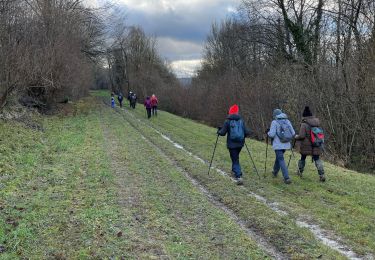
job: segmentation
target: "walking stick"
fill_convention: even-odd
[[[218,133],[217,136],[217,138],[215,144],[214,149],[210,163],[208,171],[208,175],[209,175],[212,164],[212,163],[216,149],[219,137]]]
[[[292,155],[294,158],[294,154],[293,150],[295,146],[296,142],[296,139],[294,139],[293,144],[291,149],[291,153],[289,159],[287,167],[289,170],[289,166],[291,161]]]
[[[267,132],[266,134],[266,155],[264,167],[264,178],[266,178],[267,166],[268,150],[268,139],[269,137]]]
[[[254,168],[256,172],[256,175],[257,173],[259,180],[260,178],[258,171],[256,167],[253,159],[246,143],[246,140],[245,142],[245,146],[248,152]]]
[[[294,142],[291,150],[291,154],[289,160],[287,168],[289,169],[289,167],[291,160],[292,156],[295,160],[297,159],[294,153],[293,148],[295,147],[296,141],[294,138]],[[299,167],[298,162],[297,160],[297,167],[298,173],[297,173],[300,178],[302,178],[302,174]]]

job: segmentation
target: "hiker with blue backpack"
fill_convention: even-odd
[[[298,149],[301,155],[301,159],[298,163],[299,173],[301,176],[305,168],[306,160],[306,156],[312,156],[312,160],[313,160],[318,171],[320,181],[323,182],[325,181],[324,169],[323,162],[320,158],[321,153],[323,148],[324,140],[324,135],[323,131],[320,127],[320,121],[316,116],[315,118],[307,105],[303,112],[302,116],[303,116],[299,132],[299,134],[295,136],[297,143]]]
[[[217,135],[224,136],[227,134],[227,147],[229,151],[232,162],[232,176],[236,179],[238,186],[243,184],[241,167],[239,160],[239,155],[245,143],[245,137],[249,136],[250,133],[248,129],[247,129],[243,120],[239,114],[239,107],[235,104],[229,108],[229,113],[225,122],[224,123],[223,127],[218,127]]]
[[[273,177],[277,177],[279,170],[281,169],[283,176],[285,184],[290,184],[291,180],[288,173],[288,169],[284,159],[284,155],[285,151],[291,149],[291,142],[295,136],[295,132],[292,125],[288,119],[287,114],[283,113],[281,109],[275,109],[273,112],[273,120],[270,129],[267,129],[267,135],[271,138],[272,146],[274,150],[276,155],[276,159],[274,165],[272,173]]]

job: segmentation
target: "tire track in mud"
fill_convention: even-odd
[[[301,217],[294,220],[294,221],[298,227],[305,228],[309,230],[313,234],[316,239],[320,241],[325,245],[338,252],[346,257],[350,259],[357,260],[362,259],[371,260],[375,258],[370,254],[362,257],[357,254],[351,249],[345,245],[344,240],[331,232],[323,229],[318,225],[313,223],[310,217],[304,216]],[[208,162],[184,148],[182,145],[175,142],[169,137],[161,132],[153,126],[146,123],[128,111],[124,109],[123,111],[128,115],[142,124],[152,129],[157,133],[164,139],[172,144],[176,148],[182,150],[190,156],[194,158],[204,164],[209,165],[209,162]],[[254,198],[268,207],[278,214],[284,216],[289,216],[290,214],[286,211],[280,208],[280,204],[277,202],[271,202],[266,198],[253,192],[247,190],[244,186],[239,187],[248,191],[248,195]],[[212,166],[211,168],[221,175],[230,178],[231,181],[235,182],[228,173],[218,168]],[[116,112],[122,115],[124,119],[130,123],[130,122],[121,112],[116,109]],[[161,152],[165,154],[165,153],[161,151],[159,147],[156,146]],[[133,124],[132,126],[137,129]],[[194,178],[193,180],[197,182]]]
[[[139,188],[135,182],[132,183],[132,185],[124,185],[124,171],[128,176],[129,174],[126,169],[126,165],[120,161],[119,157],[119,153],[114,151],[118,151],[117,142],[109,137],[111,136],[110,131],[106,125],[103,121],[103,115],[101,111],[99,120],[101,128],[105,142],[102,144],[105,149],[107,155],[110,160],[110,166],[114,174],[114,179],[118,196],[117,201],[120,206],[128,208],[130,211],[135,209],[139,209],[141,203],[139,193]],[[150,251],[153,255],[159,259],[170,259],[164,249],[164,247],[155,242],[158,240],[148,237],[147,241]],[[133,227],[137,228],[137,232],[142,233],[146,238],[147,231],[143,227],[143,225],[138,225],[139,221],[138,219]],[[133,214],[134,219],[143,218],[143,212],[139,211],[134,216]],[[122,231],[118,230],[118,235],[122,236]],[[130,176],[133,178],[135,176]]]
[[[168,155],[149,138],[143,135],[138,127],[122,113],[119,110],[115,109],[115,112],[122,116],[129,125],[136,130],[143,140],[156,149],[159,153],[161,155],[179,171],[183,174],[185,178],[191,182],[193,186],[203,194],[213,206],[219,209],[224,212],[231,219],[252,239],[257,242],[258,245],[262,250],[275,259],[281,259],[279,260],[289,259],[289,257],[275,248],[272,244],[268,243],[266,238],[256,232],[247,226],[246,222],[242,220],[236,215],[234,211],[229,208],[223,203],[221,202],[202,185],[199,182],[199,181],[192,177],[190,173],[185,170],[181,165]],[[105,105],[108,106],[108,104],[104,102]]]

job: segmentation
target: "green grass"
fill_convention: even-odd
[[[111,123],[109,138],[115,141],[112,146],[113,152],[118,155],[118,161],[125,165],[126,172],[121,172],[121,176],[131,190],[131,194],[136,197],[132,203],[135,204],[131,214],[136,216],[137,220],[143,223],[143,229],[144,237],[155,239],[155,242],[149,241],[145,243],[149,247],[154,243],[154,250],[148,250],[140,257],[150,257],[157,253],[174,258],[190,258],[195,259],[203,257],[209,259],[248,258],[253,259],[264,258],[265,254],[257,247],[256,243],[247,237],[239,228],[235,222],[231,220],[220,210],[212,206],[175,167],[153,147],[142,139],[138,132],[123,120],[118,120],[118,116],[107,112],[104,117],[106,121]],[[121,144],[120,147],[114,144]]]
[[[20,125],[9,123],[1,124],[1,132],[5,138],[1,140],[1,147],[9,156],[0,158],[2,186],[0,193],[0,199],[2,220],[0,227],[0,242],[6,249],[0,257],[6,259],[29,257],[36,259],[47,258],[76,258],[98,256],[108,256],[112,251],[111,247],[100,248],[104,243],[113,244],[116,249],[117,237],[115,231],[115,225],[122,226],[120,213],[116,200],[116,192],[113,186],[113,180],[105,151],[97,147],[103,142],[103,136],[98,124],[97,117],[93,114],[87,115],[83,113],[73,117],[62,118],[58,117],[45,118],[44,123],[45,133],[25,129]],[[76,106],[87,106],[81,102]]]
[[[296,161],[292,160],[291,173],[293,185],[285,186],[280,179],[267,178],[258,180],[252,168],[245,149],[241,154],[241,162],[244,172],[245,188],[239,188],[227,178],[213,171],[207,177],[207,165],[198,161],[162,138],[150,126],[154,127],[204,160],[209,161],[215,140],[215,129],[161,111],[156,119],[146,120],[142,105],[130,111],[134,117],[123,111],[118,113],[103,105],[102,100],[110,95],[107,91],[93,91],[91,97],[74,104],[73,113],[68,116],[41,117],[37,119],[43,126],[44,132],[32,130],[13,122],[0,122],[0,246],[5,248],[0,259],[41,259],[52,258],[85,259],[119,258],[132,259],[157,259],[165,257],[173,259],[265,259],[266,254],[226,213],[211,204],[209,200],[184,177],[181,168],[187,172],[251,228],[261,235],[278,250],[292,259],[345,259],[342,255],[324,245],[314,237],[310,231],[297,225],[295,220],[306,217],[310,221],[339,236],[360,255],[375,254],[375,210],[374,177],[326,164],[327,183],[319,183],[317,172],[309,162],[302,180],[294,175]],[[219,143],[213,165],[230,172],[230,161],[223,137]],[[265,157],[265,144],[252,140],[247,141],[262,177]],[[288,216],[281,216],[248,194],[253,191],[271,201],[279,203],[279,208],[288,212]],[[270,148],[267,167],[269,176],[274,157]]]
[[[210,204],[206,197],[196,190],[167,159],[160,155],[147,144],[134,129],[122,121],[118,121],[110,109],[105,109],[96,103],[96,99],[90,98],[75,104],[74,116],[57,116],[41,118],[45,132],[39,132],[25,128],[20,124],[9,122],[1,122],[0,156],[0,246],[6,248],[0,255],[0,259],[54,259],[101,259],[105,258],[152,259],[165,256],[178,259],[197,258],[217,259],[238,258],[265,259],[266,254],[225,213]]]
[[[245,188],[263,196],[271,201],[280,202],[282,208],[286,210],[296,219],[301,217],[318,224],[326,230],[330,230],[345,239],[346,243],[353,248],[360,254],[375,253],[375,195],[373,191],[375,184],[375,176],[367,175],[341,168],[328,163],[325,164],[327,183],[320,183],[316,170],[313,164],[308,160],[303,179],[298,178],[295,174],[296,170],[296,160],[292,159],[290,171],[293,181],[293,185],[285,186],[281,178],[275,179],[270,178],[274,156],[273,150],[269,146],[267,169],[268,167],[267,178],[258,180],[253,169],[245,148],[240,155],[244,173]],[[210,160],[216,136],[216,130],[188,119],[184,119],[160,110],[158,117],[150,120],[145,119],[143,108],[138,107],[133,113],[144,121],[170,137],[189,151],[208,161]],[[247,141],[261,176],[264,174],[264,165],[266,144],[252,140]],[[225,144],[225,138],[221,137],[213,164],[220,168],[230,172],[230,159]],[[207,170],[203,167],[199,173],[204,175]],[[289,159],[288,152],[285,157]],[[181,157],[185,156],[182,151]],[[147,134],[151,135],[151,130]]]

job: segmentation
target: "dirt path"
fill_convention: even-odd
[[[150,246],[152,244],[152,255],[158,258],[167,259],[170,257],[169,252],[165,250],[164,240],[160,238],[158,232],[164,232],[162,227],[160,230],[149,230],[145,227],[154,225],[147,222],[148,215],[140,209],[145,207],[143,199],[146,200],[142,191],[162,186],[169,190],[162,193],[164,194],[171,191],[176,197],[176,202],[171,202],[171,206],[175,203],[190,201],[188,194],[183,194],[180,187],[172,183],[169,185],[162,173],[158,171],[157,166],[153,171],[153,175],[152,179],[143,178],[138,174],[131,173],[128,168],[129,166],[121,155],[122,150],[119,146],[119,138],[109,126],[103,122],[100,123],[105,137],[105,148],[108,152],[108,156],[111,162],[111,167],[115,174],[115,180],[117,184],[119,199],[119,203],[128,214],[130,209],[139,212],[134,218],[137,229],[148,237]],[[150,154],[152,149],[156,150],[158,155],[168,162],[168,165],[172,165],[175,171],[179,172],[180,178],[187,180],[195,187],[196,191],[189,189],[187,193],[204,195],[207,201],[214,208],[230,219],[233,223],[237,224],[238,228],[243,231],[243,235],[248,237],[252,241],[256,241],[259,248],[270,256],[275,259],[287,259],[287,257],[278,251],[264,239],[246,226],[246,224],[237,217],[234,212],[218,201],[206,190],[174,161],[169,157],[146,137],[140,133],[138,129],[131,124],[131,122],[127,122],[124,127],[128,128],[127,132],[134,132],[150,149]],[[209,220],[205,220],[206,216],[193,216],[198,221],[195,225],[191,222],[195,220],[173,207],[176,212],[169,216],[177,222],[185,223],[189,222],[195,229]],[[222,224],[218,223],[215,229],[220,230]],[[201,232],[212,232],[203,227]],[[224,246],[222,254],[224,256],[227,254]],[[149,188],[141,184],[148,182]],[[209,243],[213,246],[218,242],[214,241]],[[184,239],[192,240],[187,234]],[[220,232],[214,231],[217,235],[216,236],[220,237]],[[178,197],[177,193],[182,193],[182,198]],[[216,214],[209,213],[210,218]],[[139,144],[139,140],[133,140]],[[131,126],[132,130],[127,127]],[[149,160],[154,160],[150,157]],[[213,225],[208,223],[206,225]],[[145,251],[150,250],[146,248]]]
[[[176,167],[181,174],[194,185],[194,187],[207,197],[207,198],[212,204],[214,206],[222,211],[240,227],[249,237],[257,242],[260,248],[266,252],[275,259],[288,259],[288,256],[277,250],[272,244],[268,243],[266,239],[260,234],[256,232],[256,230],[249,228],[245,221],[241,220],[233,211],[227,207],[221,202],[212,194],[206,189],[184,169],[179,163],[169,156],[161,149],[157,145],[153,143],[151,139],[143,135],[135,125],[129,120],[125,117],[123,117],[138,133],[141,137],[144,140],[151,146],[155,149],[167,160]],[[123,116],[120,112],[119,115]]]

